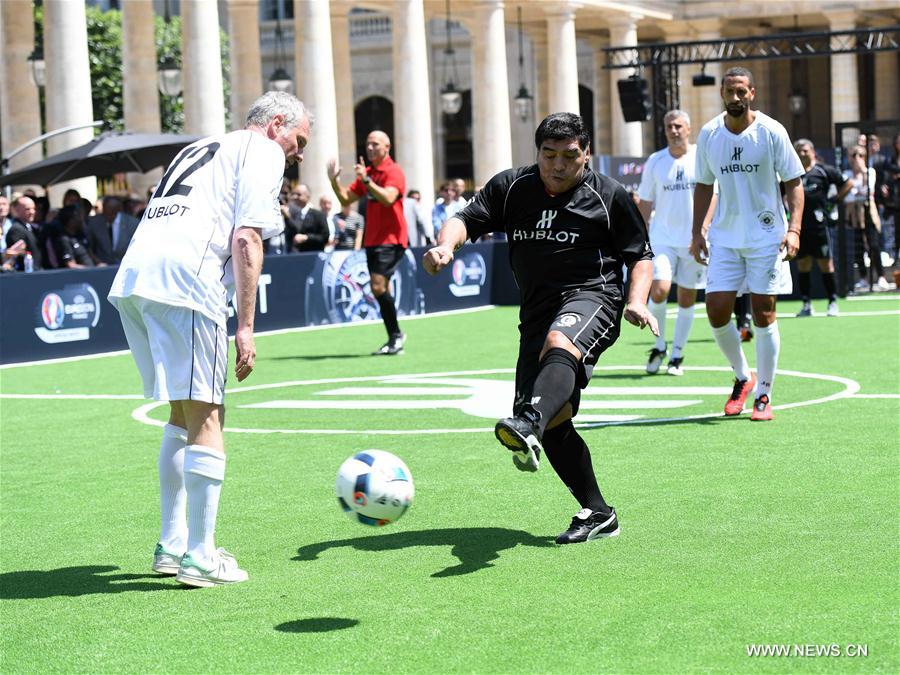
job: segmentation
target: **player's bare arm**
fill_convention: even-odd
[[[260,229],[243,227],[236,230],[232,242],[232,260],[236,289],[237,329],[235,335],[236,358],[235,373],[238,381],[243,381],[253,370],[256,352],[253,331],[258,280],[262,268],[263,256],[263,245]]]
[[[646,226],[650,226],[649,225],[654,203],[648,200],[641,200],[638,204],[638,208],[644,220]]]
[[[697,182],[694,191],[692,239],[689,251],[698,263],[707,264],[708,252],[705,236],[704,225],[712,202],[714,191],[713,185]]]
[[[652,280],[653,270],[652,260],[641,260],[632,264],[629,268],[629,296],[623,316],[630,323],[642,329],[647,326],[656,337],[660,334],[656,319],[649,311],[646,305]]]
[[[453,261],[455,252],[464,244],[467,238],[467,230],[464,222],[456,217],[451,217],[444,224],[439,232],[437,244],[423,255],[423,264],[427,272],[432,275],[443,269]]]
[[[364,186],[369,197],[375,200],[384,206],[389,207],[400,197],[400,192],[395,186],[379,186],[367,176],[365,161],[360,156],[355,168],[357,176]]]
[[[326,164],[326,171],[330,181],[333,190],[342,206],[345,206],[358,200],[360,197],[343,186],[338,181],[341,169],[336,158],[330,158]]]
[[[790,220],[787,231],[779,249],[785,251],[785,259],[790,260],[795,258],[798,253],[802,219],[805,197],[800,177],[785,182],[785,199],[790,215]]]

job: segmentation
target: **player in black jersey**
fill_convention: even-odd
[[[513,416],[499,421],[494,429],[498,440],[512,452],[513,462],[521,471],[537,471],[541,451],[582,507],[556,542],[564,545],[619,534],[616,511],[603,500],[592,466],[590,451],[572,424],[580,399],[580,390],[587,386],[599,355],[614,343],[619,334],[621,318],[658,335],[658,326],[646,305],[652,278],[652,254],[644,221],[627,191],[617,182],[589,169],[589,139],[582,118],[572,113],[554,113],[543,120],[536,130],[537,164],[496,174],[464,209],[446,221],[439,234],[437,246],[427,251],[422,264],[431,275],[451,264],[455,251],[469,239],[473,241],[490,232],[504,232],[508,238],[510,263],[520,290],[520,337]],[[623,264],[629,268],[630,289],[627,304],[624,297]]]
[[[833,199],[833,203],[842,200],[852,187],[852,181],[846,180],[836,168],[818,162],[813,143],[807,139],[800,139],[793,143],[806,172],[801,178],[805,195],[805,200],[797,261],[799,284],[803,305],[797,317],[813,316],[810,298],[812,259],[816,258],[828,298],[827,316],[839,315],[830,238],[828,228],[830,200],[828,196],[829,186],[834,185],[837,189],[837,194]]]

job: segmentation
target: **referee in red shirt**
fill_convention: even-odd
[[[403,170],[389,156],[390,140],[386,133],[377,130],[369,133],[366,140],[366,153],[370,164],[368,168],[361,156],[355,166],[356,180],[346,188],[341,186],[338,181],[341,169],[335,158],[328,161],[327,170],[333,189],[342,205],[355,202],[365,195],[368,199],[363,243],[366,253],[372,291],[378,303],[389,339],[374,355],[394,355],[402,352],[405,338],[399,327],[394,299],[388,290],[391,277],[401,261],[408,246],[408,231],[403,209],[403,196],[407,190]]]

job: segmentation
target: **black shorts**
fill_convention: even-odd
[[[516,374],[516,391],[514,403],[514,414],[518,414],[523,404],[530,401],[540,366],[539,357],[547,336],[552,331],[558,331],[567,336],[582,354],[575,388],[570,399],[573,409],[573,416],[577,413],[580,401],[580,390],[586,387],[591,378],[593,369],[600,355],[614,343],[619,335],[624,303],[620,294],[594,291],[580,291],[566,295],[556,311],[519,325],[520,343]]]
[[[405,249],[402,245],[384,245],[365,248],[368,268],[370,274],[378,274],[390,279],[404,257]]]
[[[804,225],[801,230],[798,254],[797,258],[812,257],[819,259],[826,259],[832,257],[831,239],[828,227],[823,224],[816,224],[808,227]]]

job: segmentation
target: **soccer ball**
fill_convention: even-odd
[[[411,504],[414,494],[414,487],[411,473],[403,461],[389,452],[378,450],[364,450],[348,458],[340,467],[337,476],[335,489],[339,504],[349,517],[363,524],[374,526],[382,526],[398,520]]]

